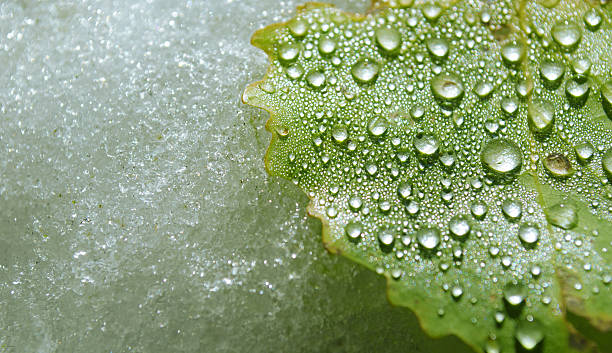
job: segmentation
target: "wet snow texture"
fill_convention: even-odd
[[[305,216],[306,197],[289,182],[266,176],[262,159],[270,137],[263,127],[267,114],[239,103],[245,85],[262,77],[268,64],[264,54],[249,45],[250,34],[263,25],[288,19],[299,2],[271,0],[134,1],[52,1],[8,0],[0,2],[0,295],[0,352],[306,352],[437,351],[454,340],[434,341],[423,336],[410,312],[387,305],[383,279],[324,251],[320,241],[320,223]],[[331,1],[346,10],[363,11],[366,0]]]

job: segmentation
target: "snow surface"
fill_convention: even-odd
[[[456,344],[456,339],[432,340],[423,335],[414,316],[405,309],[391,307],[385,299],[383,279],[343,259],[326,253],[320,241],[320,222],[305,216],[306,197],[289,182],[266,176],[262,160],[270,137],[263,127],[267,114],[239,103],[244,86],[262,77],[268,64],[264,53],[248,44],[251,34],[263,25],[288,19],[300,1],[258,0],[129,0],[36,1],[32,0],[5,0],[0,2],[0,292],[0,352],[435,352]],[[331,2],[350,11],[364,11],[367,0]]]

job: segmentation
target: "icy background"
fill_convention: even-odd
[[[263,129],[266,113],[240,104],[240,96],[246,84],[262,78],[268,63],[264,54],[248,44],[251,34],[263,25],[288,19],[300,1],[258,0],[114,0],[50,1],[2,0],[0,10],[0,352],[443,352],[449,344],[457,353],[456,339],[432,340],[423,335],[414,316],[404,309],[391,307],[385,299],[383,279],[327,252],[320,243],[320,223],[305,216],[306,197],[287,181],[266,176],[262,160],[270,135]],[[331,2],[350,11],[364,11],[367,0],[339,0]]]

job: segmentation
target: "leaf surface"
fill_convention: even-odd
[[[612,327],[612,148],[612,64],[611,6],[585,1],[437,1],[375,0],[366,15],[348,14],[322,3],[302,5],[294,19],[259,30],[251,41],[270,56],[270,67],[264,80],[250,85],[242,96],[245,103],[263,108],[271,114],[266,126],[274,134],[265,161],[268,172],[293,181],[310,197],[308,212],[322,221],[324,246],[387,277],[389,301],[414,310],[426,332],[433,336],[455,334],[479,352],[601,352]]]

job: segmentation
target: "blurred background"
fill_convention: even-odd
[[[265,25],[289,19],[301,1],[257,0],[92,0],[68,1],[3,0],[0,9],[0,352],[421,352],[470,351],[453,337],[434,341],[423,334],[415,317],[405,309],[393,307],[386,302],[383,279],[345,260],[327,253],[320,242],[320,222],[305,216],[306,197],[291,182],[267,176],[262,161],[271,136],[263,129],[267,113],[241,104],[240,97],[245,85],[262,78],[268,65],[264,53],[248,44],[253,31]],[[365,0],[329,1],[348,11],[364,11],[369,3]]]

